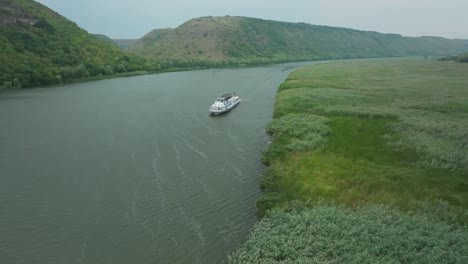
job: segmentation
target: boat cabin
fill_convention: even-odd
[[[236,94],[228,93],[226,94],[224,94],[220,97],[215,100],[222,103],[223,103],[227,101],[234,95]]]

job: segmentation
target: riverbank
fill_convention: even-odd
[[[146,70],[126,72],[116,73],[108,75],[98,75],[79,78],[62,80],[63,79],[57,80],[57,83],[45,85],[35,86],[22,87],[21,84],[15,84],[12,82],[5,82],[0,84],[0,92],[23,89],[32,89],[42,87],[51,87],[65,84],[82,83],[86,82],[102,80],[127,77],[132,77],[144,75],[159,74],[163,73],[180,72],[214,69],[236,69],[251,68],[255,67],[266,66],[265,67],[274,65],[276,64],[240,64],[238,65],[227,65],[215,67],[205,67],[201,66],[185,67],[177,67],[167,68],[159,70],[155,70],[147,71]]]
[[[262,261],[349,262],[435,262],[464,263],[468,258],[467,220],[468,198],[468,89],[467,65],[424,59],[381,59],[375,60],[336,62],[301,68],[292,73],[279,89],[274,108],[274,119],[266,128],[275,138],[262,159],[269,166],[262,178],[263,196],[257,203],[260,213],[265,216],[255,227],[248,242],[229,258],[231,263],[250,263]]]

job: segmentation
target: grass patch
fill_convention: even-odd
[[[396,149],[388,145],[389,138],[394,140],[398,137],[391,129],[391,124],[396,120],[350,117],[331,117],[330,127],[333,132],[329,135],[326,149],[322,151],[308,152],[297,152],[280,161],[271,163],[271,169],[265,172],[263,183],[267,196],[271,193],[277,198],[275,203],[259,206],[263,209],[270,209],[275,206],[280,206],[292,200],[313,201],[325,200],[337,204],[344,204],[351,207],[361,206],[368,203],[374,203],[394,206],[407,210],[413,209],[408,202],[415,200],[445,200],[456,206],[468,207],[468,199],[466,191],[468,187],[466,180],[468,176],[464,171],[451,171],[418,164],[418,153],[410,148]],[[259,205],[263,203],[263,199],[258,201]]]
[[[349,158],[364,160],[377,163],[386,164],[390,164],[397,160],[411,163],[414,159],[414,153],[411,153],[409,150],[397,152],[389,148],[386,144],[386,139],[395,138],[395,135],[389,130],[390,126],[395,120],[391,119],[377,118],[372,119],[355,117],[343,117],[337,116],[332,118],[331,126],[334,132],[329,136],[329,144],[327,150],[328,153],[334,153]]]
[[[308,114],[291,114],[274,120],[268,124],[266,129],[269,134],[278,138],[264,155],[263,158],[263,163],[268,164],[270,160],[274,160],[284,157],[286,153],[300,151],[306,151],[324,149],[326,142],[326,136],[332,131],[328,125],[329,119],[321,116]]]

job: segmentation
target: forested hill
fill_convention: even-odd
[[[450,40],[434,37],[409,38],[394,34],[384,34],[300,23],[290,23],[242,17],[203,17],[190,20],[175,29],[158,29],[149,33],[134,44],[134,40],[111,40],[104,36],[96,36],[88,33],[69,20],[43,5],[32,0],[0,0],[0,90],[6,87],[26,87],[57,83],[96,76],[145,70],[157,71],[183,67],[213,67],[244,64],[255,64],[309,60],[372,57],[454,55],[468,51],[468,40]],[[118,48],[115,43],[123,49],[131,48],[129,53]]]
[[[138,56],[121,51],[117,46],[109,44],[86,32],[74,23],[39,3],[31,0],[0,0],[0,89],[9,86],[27,87],[40,85],[57,83],[69,80],[101,75],[111,75],[117,72],[123,72],[141,70],[148,66],[145,59]]]
[[[248,64],[308,60],[374,57],[405,56],[426,56],[456,54],[468,50],[468,40],[452,40],[436,37],[405,37],[395,34],[387,34],[324,26],[318,26],[302,23],[290,23],[242,17],[203,17],[190,20],[175,29],[156,30],[149,33],[129,49],[135,53],[157,62],[164,68],[173,64],[180,66],[200,65],[213,66],[227,64]]]

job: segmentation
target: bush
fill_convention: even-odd
[[[126,65],[120,64],[118,64],[116,68],[116,72],[119,73],[127,72],[127,70],[125,66]]]

